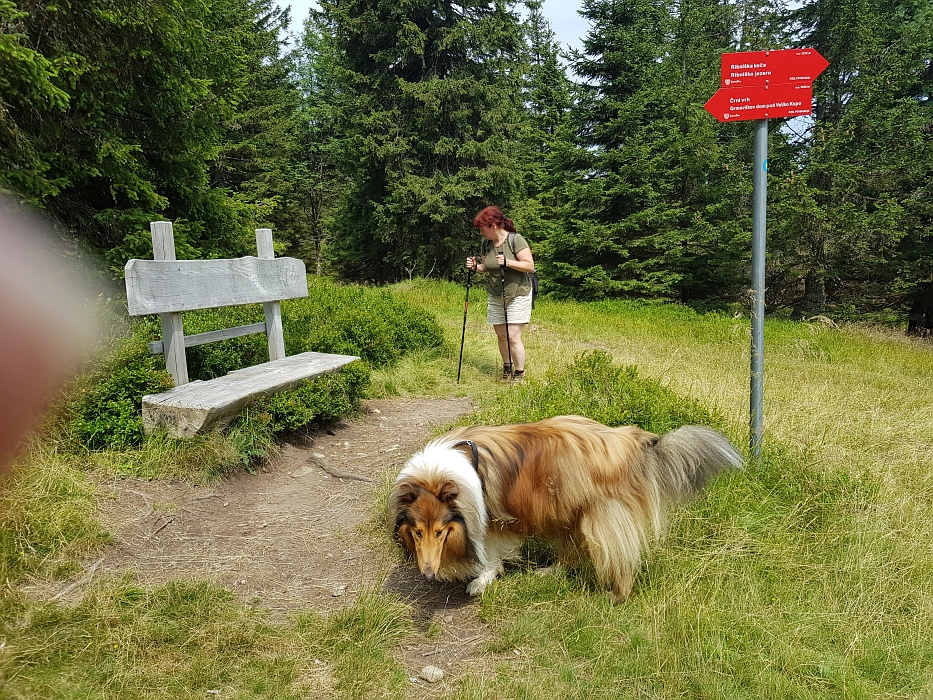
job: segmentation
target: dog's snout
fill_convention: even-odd
[[[435,573],[432,567],[428,566],[424,568],[423,574],[428,581],[432,581],[435,577]]]

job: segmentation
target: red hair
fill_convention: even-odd
[[[507,231],[512,233],[516,232],[515,226],[511,219],[505,217],[500,209],[495,206],[488,206],[476,215],[473,221],[473,225],[478,228],[488,226],[494,226],[497,228],[503,228]]]

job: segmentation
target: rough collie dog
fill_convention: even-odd
[[[666,507],[700,493],[711,478],[726,468],[742,468],[742,456],[722,434],[708,427],[686,426],[660,436],[633,426],[612,428],[580,416],[559,416],[535,423],[459,428],[433,441],[409,459],[396,480],[388,500],[388,515],[396,538],[417,561],[421,573],[429,580],[470,580],[466,592],[478,596],[503,570],[503,561],[517,558],[523,539],[533,536],[553,543],[560,564],[574,565],[584,556],[592,562],[600,583],[611,585],[617,603],[628,598],[645,546],[661,531]]]

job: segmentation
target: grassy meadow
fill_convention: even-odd
[[[878,329],[767,319],[765,327],[764,446],[761,463],[717,479],[704,498],[672,515],[667,535],[651,552],[627,604],[612,606],[610,594],[593,586],[585,573],[543,576],[519,567],[498,580],[475,605],[492,633],[488,654],[512,660],[481,665],[435,694],[447,700],[589,698],[902,698],[933,700],[933,357],[933,346]],[[0,496],[0,637],[0,698],[406,698],[412,686],[397,654],[412,630],[410,610],[400,601],[373,592],[341,614],[325,618],[307,610],[284,626],[212,585],[187,580],[149,591],[126,579],[100,583],[75,607],[25,594],[21,584],[66,577],[78,570],[78,559],[92,560],[108,538],[96,522],[86,473],[135,456],[101,457],[91,466],[65,454],[48,437],[31,448]],[[452,284],[419,280],[394,286],[393,294],[436,315],[447,336],[442,348],[406,354],[397,364],[372,371],[370,392],[373,397],[471,395],[479,405],[475,422],[529,421],[569,410],[664,431],[683,421],[710,422],[747,450],[750,324],[747,314],[700,313],[678,306],[613,302],[586,304],[540,300],[524,336],[528,353],[526,383],[510,387],[496,382],[500,363],[481,288],[471,289],[461,382],[456,383],[465,289]]]

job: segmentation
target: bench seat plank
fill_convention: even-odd
[[[312,352],[300,354],[233,371],[224,376],[205,381],[197,380],[158,394],[145,395],[142,400],[144,430],[148,433],[166,429],[172,437],[187,438],[230,420],[244,407],[261,397],[296,386],[299,382],[330,372],[334,372],[360,357]]]

